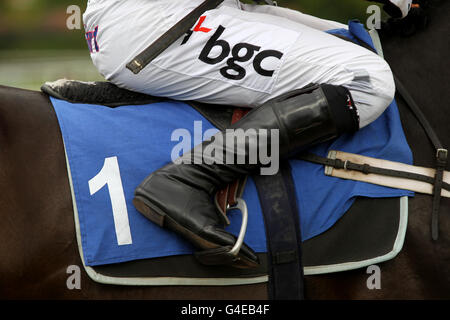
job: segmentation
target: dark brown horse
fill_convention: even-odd
[[[0,298],[8,299],[267,299],[266,284],[224,287],[130,287],[103,285],[92,281],[81,267],[81,290],[68,290],[66,283],[68,278],[67,267],[73,265],[82,266],[76,240],[71,196],[61,135],[55,114],[47,96],[42,93],[0,86]],[[306,298],[311,299],[450,299],[450,199],[442,199],[440,219],[440,239],[432,242],[430,229],[431,213],[431,197],[417,194],[410,202],[409,223],[403,250],[395,259],[381,264],[381,290],[368,290],[366,283],[369,276],[364,269],[326,275],[306,277]],[[445,146],[450,146],[450,94],[448,89],[449,51],[448,35],[449,29],[450,5],[449,1],[432,4],[429,9],[430,20],[427,28],[416,32],[412,37],[402,37],[391,31],[382,38],[386,57],[397,77],[402,80],[413,97],[419,104]],[[398,98],[401,115],[408,141],[413,151],[415,165],[434,167],[434,151],[420,126],[405,106],[402,100]]]

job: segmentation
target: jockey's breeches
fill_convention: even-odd
[[[226,1],[216,9],[205,12],[188,34],[182,37],[167,49],[136,76],[125,65],[204,0],[153,1],[145,0],[119,1],[91,0],[83,17],[93,63],[105,78],[121,87],[156,96],[163,96],[179,100],[195,100],[208,103],[253,107],[258,107],[272,98],[306,86],[311,83],[341,85],[350,91],[360,116],[360,128],[365,126],[376,119],[393,100],[395,91],[393,76],[389,66],[382,58],[365,48],[327,33],[323,30],[346,28],[343,24],[321,19],[283,8],[252,5],[242,5],[233,0]]]

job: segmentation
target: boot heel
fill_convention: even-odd
[[[153,208],[153,206],[144,198],[140,196],[136,196],[133,200],[133,204],[137,210],[147,218],[153,222],[163,228],[165,219],[165,214]]]

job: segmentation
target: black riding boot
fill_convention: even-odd
[[[245,175],[252,174],[262,166],[258,160],[256,164],[237,164],[209,163],[203,154],[203,163],[188,164],[169,164],[151,174],[135,190],[134,204],[139,212],[162,227],[166,227],[181,235],[197,247],[211,253],[221,263],[221,255],[223,255],[223,263],[239,267],[252,267],[258,265],[258,258],[251,248],[244,244],[237,257],[230,260],[222,249],[232,247],[236,241],[235,237],[222,228],[227,220],[218,210],[212,200],[215,193],[220,189]],[[286,158],[314,144],[334,138],[345,132],[355,132],[359,127],[359,119],[350,94],[346,88],[327,85],[318,85],[295,91],[276,98],[253,110],[232,126],[231,129],[254,129],[256,135],[249,138],[245,144],[245,152],[242,147],[239,151],[248,153],[249,146],[255,147],[262,128],[269,130],[279,129],[279,141],[271,141],[270,137],[266,140],[270,147],[270,143],[279,143],[279,158]],[[215,143],[215,150],[223,153],[226,160],[225,153],[236,153],[236,148],[229,148],[213,139],[198,146],[177,160],[194,160],[202,156],[201,151]],[[246,160],[249,154],[245,154]]]

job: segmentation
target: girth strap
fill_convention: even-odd
[[[304,279],[302,259],[300,222],[294,183],[292,179],[291,169],[288,160],[280,164],[281,170],[275,175],[266,176],[258,175],[253,176],[258,193],[263,215],[266,233],[267,251],[267,270],[269,278],[268,285],[268,295],[270,300],[304,300]],[[233,112],[231,123],[236,123],[250,110],[236,108]],[[220,200],[220,195],[232,193],[236,183],[222,190],[216,197],[216,202],[223,204],[224,200]],[[237,184],[243,189],[246,179],[241,179]],[[233,204],[233,197],[227,196],[228,202],[226,206]]]
[[[301,244],[301,234],[297,202],[295,194],[295,187],[292,178],[290,164],[286,161],[280,165],[280,170],[276,175],[268,176],[257,175],[253,176],[257,189],[262,209],[265,224],[268,255],[268,269],[269,281],[268,288],[270,300],[299,300],[304,299],[304,285]]]

